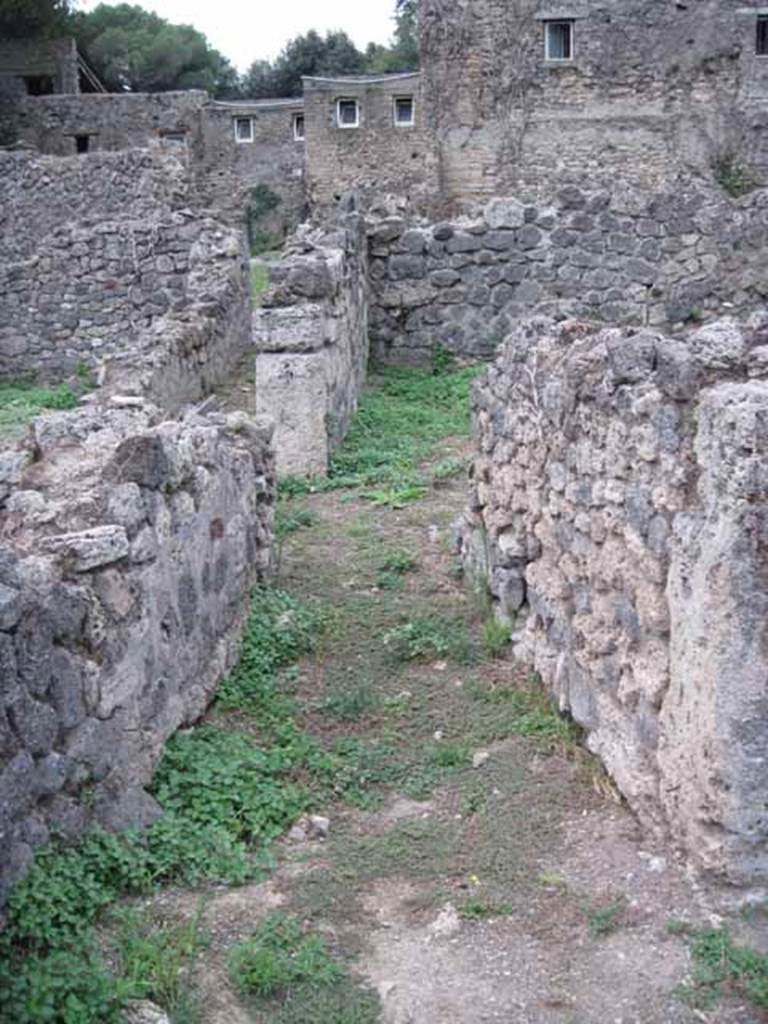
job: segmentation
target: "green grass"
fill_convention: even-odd
[[[680,994],[693,1005],[706,1008],[727,992],[734,992],[751,1002],[755,1008],[768,1010],[768,955],[737,945],[727,928],[715,928],[693,932],[691,949],[693,965],[690,982],[680,988]]]
[[[354,722],[376,713],[380,707],[380,699],[370,681],[365,679],[348,682],[337,683],[331,687],[319,705],[319,711],[342,722]]]
[[[250,276],[251,296],[254,304],[258,304],[263,294],[269,286],[270,278],[269,266],[265,263],[257,260],[252,260],[250,266]]]
[[[305,931],[297,918],[275,912],[269,916],[249,938],[235,946],[229,957],[229,973],[235,987],[243,994],[252,997],[259,1007],[269,1014],[269,1019],[284,1024],[372,1024],[379,1019],[379,1002],[371,991],[352,982],[344,966],[331,956],[323,939],[318,935]]]
[[[622,895],[603,903],[586,908],[585,914],[589,931],[593,937],[605,937],[616,931],[621,925],[626,912],[626,900]]]
[[[492,618],[485,623],[483,630],[483,646],[487,655],[492,658],[500,658],[507,652],[511,639],[511,626]]]
[[[471,645],[466,624],[455,616],[432,614],[416,616],[401,625],[392,628],[385,633],[382,642],[391,660],[396,663],[429,660],[435,658],[448,658],[460,663],[467,663],[471,656]]]
[[[194,970],[197,957],[206,942],[201,928],[202,904],[188,921],[166,923],[155,919],[150,913],[131,907],[123,907],[113,911],[110,923],[113,933],[121,983],[134,999],[149,999],[168,1013],[175,1024],[196,1024],[202,1018],[194,986]]]
[[[5,437],[19,435],[30,421],[37,415],[45,411],[74,409],[78,404],[78,398],[68,385],[64,384],[51,388],[40,387],[21,382],[0,383],[0,435]]]

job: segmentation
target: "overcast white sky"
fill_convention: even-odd
[[[288,40],[313,28],[322,31],[344,29],[361,49],[370,41],[388,43],[393,31],[394,0],[149,0],[128,0],[155,12],[173,23],[191,24],[206,35],[210,43],[243,71],[254,59],[273,59]],[[80,0],[76,8],[86,11],[93,9],[100,0]]]

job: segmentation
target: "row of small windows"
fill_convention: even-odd
[[[573,61],[575,51],[575,22],[571,20],[552,20],[544,23],[545,60],[556,62]],[[756,34],[756,46],[755,51],[758,56],[768,56],[768,15],[757,17]]]
[[[361,121],[361,113],[359,101],[354,98],[338,98],[335,103],[335,123],[338,128],[347,129],[359,128]],[[415,123],[415,102],[412,96],[393,97],[393,122],[396,127],[412,127]],[[237,143],[254,143],[254,119],[246,116],[233,118],[234,136]],[[303,141],[305,137],[305,120],[303,114],[294,114],[292,120],[294,141]]]

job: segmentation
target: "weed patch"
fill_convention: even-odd
[[[14,383],[0,383],[0,436],[12,436],[20,433],[35,416],[45,411],[74,409],[78,404],[78,398],[68,385],[64,384],[51,388],[38,387],[21,382]]]
[[[390,660],[396,662],[424,661],[434,658],[449,658],[460,663],[467,663],[471,657],[471,646],[465,623],[453,616],[428,615],[415,617],[409,621],[386,632],[383,638],[383,644]]]
[[[735,992],[760,1009],[768,1009],[768,955],[737,945],[727,928],[717,928],[694,932],[691,947],[693,966],[691,980],[680,988],[679,994],[695,1006],[707,1008],[728,991]]]
[[[230,977],[240,992],[254,998],[270,1015],[270,1019],[283,1024],[372,1024],[378,1019],[379,1004],[373,993],[351,983],[344,966],[331,957],[322,938],[315,934],[305,932],[297,918],[277,913],[269,916],[251,937],[233,948],[229,961]]]

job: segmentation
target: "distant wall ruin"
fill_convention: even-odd
[[[648,330],[604,329],[582,322],[533,319],[517,327],[473,395],[476,454],[472,470],[471,499],[461,532],[464,562],[486,581],[500,615],[513,623],[514,655],[537,670],[559,703],[586,730],[588,747],[598,754],[633,808],[645,823],[670,832],[700,868],[732,883],[758,886],[768,883],[768,750],[766,677],[768,487],[764,470],[768,416],[768,319],[756,315],[745,330],[732,320],[718,321],[678,340]]]
[[[586,191],[566,185],[538,204],[524,204],[516,198],[495,198],[488,203],[482,215],[424,226],[394,215],[371,224],[371,345],[379,360],[427,362],[437,345],[459,356],[489,357],[519,319],[535,312],[560,317],[592,317],[611,323],[666,325],[709,319],[727,310],[745,313],[768,298],[768,266],[764,257],[768,240],[768,190],[759,190],[737,201],[714,189],[699,188],[663,193],[644,193],[638,190]]]
[[[270,264],[271,283],[253,314],[253,342],[256,352],[256,411],[274,419],[277,468],[280,475],[323,475],[327,471],[331,452],[344,438],[365,382],[368,359],[368,285],[366,240],[362,216],[353,213],[340,218],[335,231],[303,235],[279,262]]]

